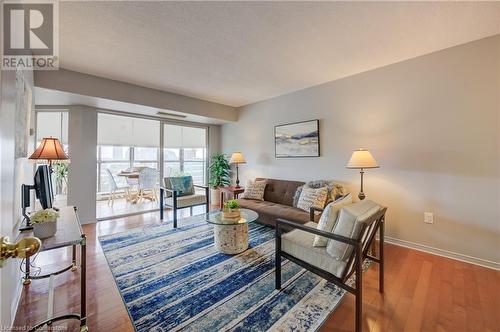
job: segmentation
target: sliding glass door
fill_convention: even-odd
[[[207,181],[207,129],[200,127],[192,127],[173,124],[163,124],[164,140],[163,144],[164,148],[163,158],[164,160],[164,166],[163,173],[165,177],[180,175],[192,175],[194,184],[202,185],[206,185]]]
[[[206,127],[201,127],[166,123],[160,120],[101,113],[98,117],[97,176],[97,219],[104,219],[154,210],[158,209],[158,186],[163,182],[162,177],[186,175],[191,175],[195,184],[205,185],[207,181],[207,143],[208,131]],[[146,172],[150,174],[155,174],[155,188],[143,188],[141,181],[148,182],[144,177]],[[147,198],[143,198],[143,193],[147,193]]]
[[[117,216],[133,214],[157,209],[157,188],[160,178],[160,122],[156,120],[100,113],[98,117],[97,176],[97,194],[96,215],[98,219],[109,218]],[[145,182],[149,183],[148,187],[143,186]]]

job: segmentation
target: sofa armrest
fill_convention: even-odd
[[[327,232],[298,223],[291,221],[279,218],[276,222],[277,234],[281,234],[280,225],[286,225],[294,229],[298,229],[310,233],[321,236],[344,243],[356,246],[362,242],[357,240]]]

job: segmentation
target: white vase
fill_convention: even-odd
[[[221,193],[220,189],[210,188],[210,204],[213,205],[219,206],[220,204],[220,193]]]
[[[33,228],[34,236],[40,239],[43,239],[48,238],[55,235],[57,228],[57,222],[55,221],[53,222],[48,222],[33,224]]]

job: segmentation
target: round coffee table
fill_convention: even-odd
[[[237,254],[245,251],[248,247],[249,238],[248,237],[248,224],[257,220],[259,216],[256,212],[248,209],[240,209],[240,217],[234,218],[224,218],[222,211],[211,212],[206,215],[207,216],[206,221],[214,225],[214,244],[218,251],[227,254]]]

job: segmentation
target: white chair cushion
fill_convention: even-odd
[[[380,210],[380,206],[374,202],[369,200],[365,200],[344,207],[340,210],[338,218],[331,233],[354,239],[358,237],[364,222]],[[326,249],[327,253],[337,260],[344,261],[348,259],[353,249],[352,245],[347,244],[334,240],[329,240]]]
[[[177,197],[177,207],[180,208],[198,205],[206,204],[207,203],[207,199],[205,195],[203,194],[193,194],[195,195],[190,195]],[[173,197],[168,197],[170,198],[166,198],[166,202],[169,206],[173,206]]]
[[[346,205],[352,204],[352,196],[349,192],[349,194],[333,202],[328,204],[325,208],[320,218],[317,228],[319,230],[330,232],[332,231],[338,216],[338,212]],[[328,240],[327,238],[317,235],[315,235],[313,243],[313,247],[326,247]]]
[[[328,255],[324,247],[318,248],[312,246],[313,239],[315,235],[301,230],[294,230],[282,235],[281,246],[282,251],[287,253],[320,269],[327,271],[340,278],[346,266],[346,262],[334,260],[330,255]],[[304,225],[312,228],[316,228],[317,224],[313,222],[310,222]]]

